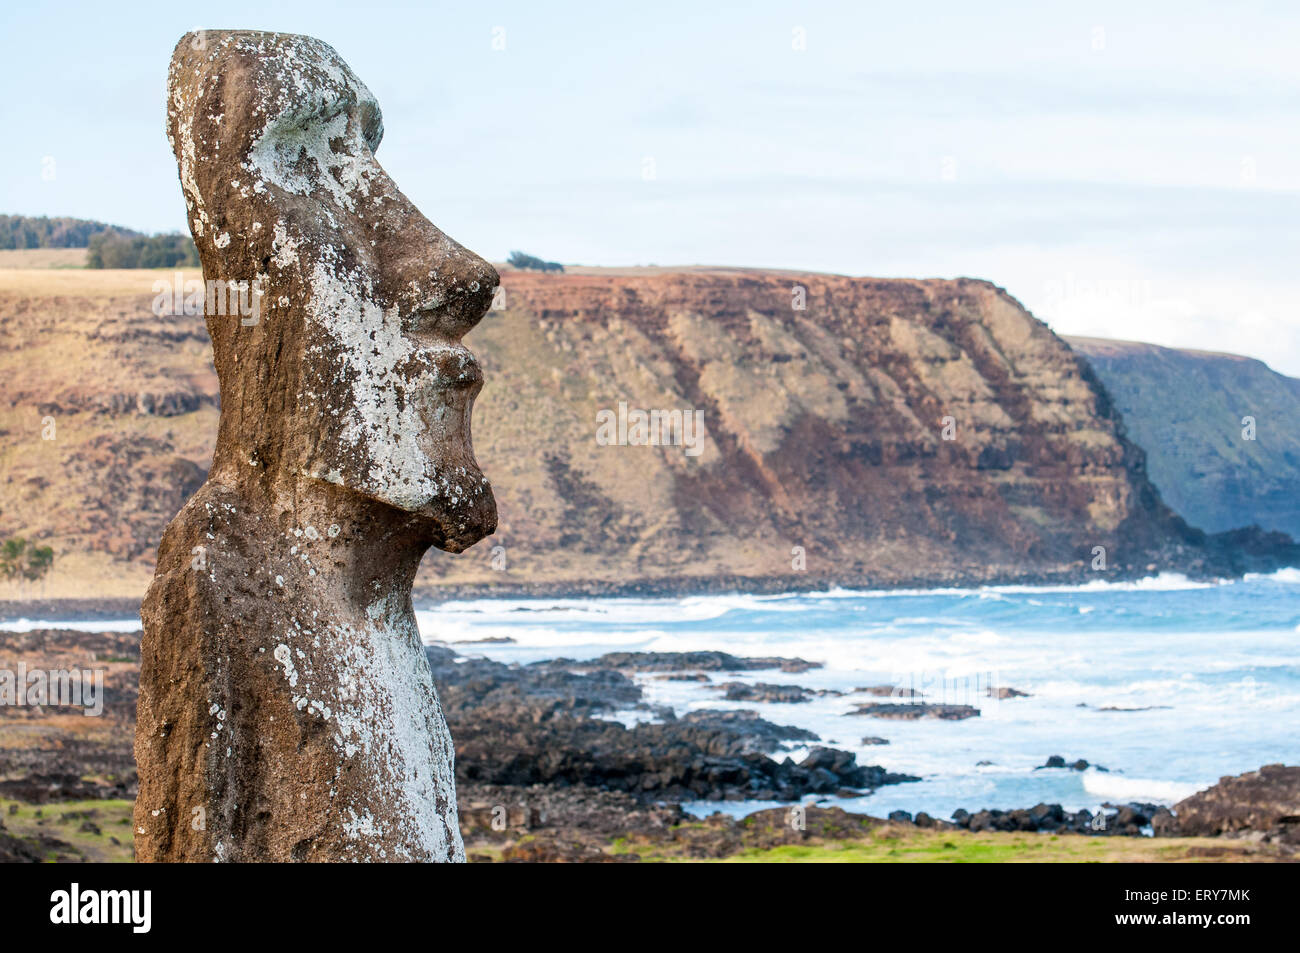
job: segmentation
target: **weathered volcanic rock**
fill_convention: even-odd
[[[484,785],[522,789],[540,784],[626,793],[644,802],[739,799],[793,800],[811,793],[829,794],[915,780],[913,776],[893,774],[878,766],[857,764],[854,753],[817,746],[798,765],[790,757],[772,757],[793,743],[816,742],[818,736],[799,727],[778,725],[749,710],[696,710],[676,718],[670,709],[655,712],[662,720],[628,727],[607,717],[620,710],[645,709],[639,686],[621,671],[587,666],[584,672],[571,671],[567,659],[515,666],[484,659],[462,658],[446,647],[430,646],[426,650],[455,739],[457,781],[480,788]]]
[[[698,651],[694,652],[622,652],[608,653],[586,663],[557,658],[552,664],[565,665],[578,670],[589,668],[596,669],[609,668],[643,672],[668,672],[685,670],[730,672],[775,669],[791,673],[798,673],[822,667],[822,663],[796,658],[768,657],[742,657],[719,651]]]
[[[1300,844],[1300,767],[1274,764],[1237,776],[1225,776],[1215,785],[1185,799],[1174,806],[1179,833],[1190,836],[1262,832],[1287,843]]]
[[[807,702],[818,693],[800,686],[763,683],[726,682],[713,687],[724,692],[725,700],[734,701],[778,703],[798,703]]]
[[[1096,770],[1103,772],[1109,770],[1098,765],[1091,765],[1086,759],[1077,759],[1070,763],[1063,757],[1059,755],[1053,755],[1048,757],[1044,764],[1035,768],[1034,770],[1051,769],[1068,769],[1078,771],[1084,771],[1091,767]]]
[[[655,680],[667,681],[686,682],[707,683],[711,682],[711,677],[702,672],[673,672],[654,676]]]
[[[183,37],[172,58],[167,95],[168,130],[206,283],[205,317],[220,385],[220,425],[207,480],[163,533],[155,578],[142,607],[144,631],[136,746],[140,788],[135,810],[137,856],[144,861],[464,860],[456,813],[452,745],[411,611],[411,579],[430,545],[458,553],[495,529],[495,503],[470,447],[469,415],[483,375],[460,339],[487,310],[499,279],[491,266],[441,233],[403,195],[373,157],[384,130],[376,98],[327,44],[298,35],[206,30]]]
[[[859,686],[854,689],[854,693],[863,693],[878,697],[919,698],[925,697],[922,692],[914,689],[891,685],[875,685],[873,686]]]
[[[922,719],[961,720],[972,717],[978,717],[980,713],[974,706],[924,703],[906,704],[874,703],[859,703],[849,715],[866,716],[891,720],[917,720]]]
[[[1141,836],[1144,828],[1151,824],[1159,832],[1162,824],[1168,824],[1169,809],[1146,803],[1136,803],[1121,805],[1104,805],[1096,814],[1086,809],[1075,812],[1065,811],[1060,804],[1039,803],[1032,808],[1009,810],[987,809],[972,813],[963,809],[953,813],[952,821],[955,826],[975,832],[986,831],[1027,831],[1071,833],[1099,836]],[[1113,808],[1109,814],[1106,808]]]
[[[45,856],[35,845],[14,836],[6,831],[3,821],[0,821],[0,863],[40,863],[45,860]]]
[[[136,771],[131,745],[137,705],[140,632],[87,632],[68,629],[47,629],[22,632],[0,632],[0,686],[23,664],[30,671],[81,673],[84,684],[79,698],[59,692],[48,705],[0,704],[0,796],[36,803],[101,798],[134,798],[136,791]]]

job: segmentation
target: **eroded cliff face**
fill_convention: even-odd
[[[173,283],[171,272],[60,270],[0,270],[0,538],[21,535],[49,543],[57,552],[52,573],[42,585],[28,587],[21,595],[61,597],[141,597],[147,587],[162,530],[203,482],[216,438],[218,394],[210,342],[201,315],[154,314],[154,282]]]
[[[1146,476],[1143,457],[1087,363],[1000,289],[984,281],[886,280],[727,269],[580,269],[545,275],[502,269],[504,308],[493,310],[465,340],[480,358],[487,382],[473,413],[474,454],[493,477],[499,512],[499,532],[464,555],[429,554],[417,581],[417,596],[469,585],[491,591],[666,591],[744,586],[762,588],[1096,578],[1094,548],[1104,546],[1107,577],[1162,568],[1218,573],[1243,568],[1169,512]],[[50,291],[30,277],[0,276],[0,360],[9,376],[0,403],[0,535],[37,534],[59,552],[47,596],[142,593],[154,552],[135,536],[159,532],[182,501],[166,474],[200,483],[215,440],[216,386],[200,317],[153,315],[151,275],[46,273],[59,276]],[[599,412],[618,414],[620,401],[630,411],[701,411],[704,427],[696,456],[681,446],[617,445],[598,441]],[[57,440],[41,441],[42,417],[57,418]]]
[[[683,576],[763,578],[772,587],[818,579],[855,585],[1066,576],[1092,571],[1095,547],[1104,547],[1106,571],[1139,571],[1178,556],[1187,529],[1161,504],[1105,393],[1066,345],[1004,292],[985,281],[881,280],[736,270],[641,270],[539,274],[506,271],[504,303],[471,336],[490,381],[475,412],[475,452],[492,463],[502,514],[495,543],[504,547],[505,572],[492,572],[487,553],[425,562],[426,581],[630,583]],[[681,446],[606,445],[598,436],[598,414],[619,415],[620,401],[630,410],[701,411],[706,435],[694,456]]]

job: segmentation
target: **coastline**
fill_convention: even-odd
[[[905,590],[975,589],[998,586],[1078,586],[1093,582],[1123,583],[1155,578],[1173,572],[1193,582],[1226,582],[1242,578],[1246,570],[1231,575],[1187,572],[1184,568],[1152,566],[1144,570],[1115,569],[1101,573],[1079,568],[1054,572],[958,573],[935,575],[900,576],[889,579],[822,575],[793,578],[789,575],[756,577],[727,575],[650,578],[624,582],[602,580],[539,582],[505,580],[491,583],[461,583],[418,587],[412,601],[416,611],[428,611],[450,602],[497,599],[524,600],[618,598],[672,599],[709,596],[806,594],[844,590],[864,592],[887,592]],[[119,620],[138,616],[141,599],[128,597],[80,598],[0,599],[0,624],[29,620],[48,622],[81,622]]]
[[[662,678],[693,685],[702,671],[719,680],[777,668],[810,681],[821,664],[790,656],[744,658],[723,653],[615,653],[583,663],[563,658],[526,665],[503,663],[436,644],[426,648],[457,743],[459,820],[471,861],[535,862],[900,860],[941,862],[1194,860],[1295,861],[1300,839],[1284,804],[1300,769],[1269,765],[1200,791],[1175,807],[1108,798],[1099,809],[1074,811],[1051,801],[1007,809],[973,805],[945,817],[920,810],[891,810],[878,800],[887,791],[905,792],[921,778],[895,774],[764,717],[716,708],[669,714],[645,689]],[[0,734],[29,741],[10,750],[9,776],[0,781],[0,805],[11,828],[0,832],[0,856],[11,860],[131,860],[129,821],[135,786],[132,746],[138,655],[133,633],[65,634],[57,631],[0,634],[0,645],[51,667],[94,664],[108,667],[104,719],[95,719],[93,740],[54,713],[4,712]],[[753,812],[694,811],[701,799],[735,802],[752,795],[763,801]],[[633,707],[658,716],[658,724],[622,725],[610,716]],[[34,748],[29,744],[34,731],[44,740]]]

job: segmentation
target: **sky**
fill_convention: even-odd
[[[172,48],[188,29],[252,28],[311,34],[331,43],[376,95],[386,123],[378,160],[435,225],[487,258],[501,260],[514,249],[574,265],[709,264],[801,269],[883,277],[980,277],[1001,285],[1057,331],[1247,354],[1300,377],[1300,3],[922,3],[384,3],[221,3],[200,23],[194,5],[171,3],[7,3],[0,15],[0,76],[9,92],[0,108],[7,141],[0,155],[0,213],[86,217],[151,232],[186,229],[176,168],[163,132],[165,75]]]

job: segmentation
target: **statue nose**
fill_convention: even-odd
[[[491,265],[481,261],[482,268],[467,271],[454,277],[448,276],[444,286],[415,307],[410,327],[413,332],[449,344],[457,344],[466,333],[476,325],[491,306],[499,280]]]
[[[455,344],[480,321],[492,304],[499,281],[498,274],[491,264],[461,248],[449,254],[432,255],[420,270],[427,276],[409,281],[409,300],[413,307],[407,327],[413,332],[449,344]]]
[[[448,313],[449,331],[458,339],[476,325],[491,307],[500,280],[494,266],[474,255],[473,260],[464,262],[459,269],[447,296],[446,306]]]
[[[371,245],[375,266],[388,297],[400,307],[414,330],[453,344],[478,323],[490,307],[499,282],[499,276],[491,264],[437,228],[392,186],[393,203],[372,235]]]

